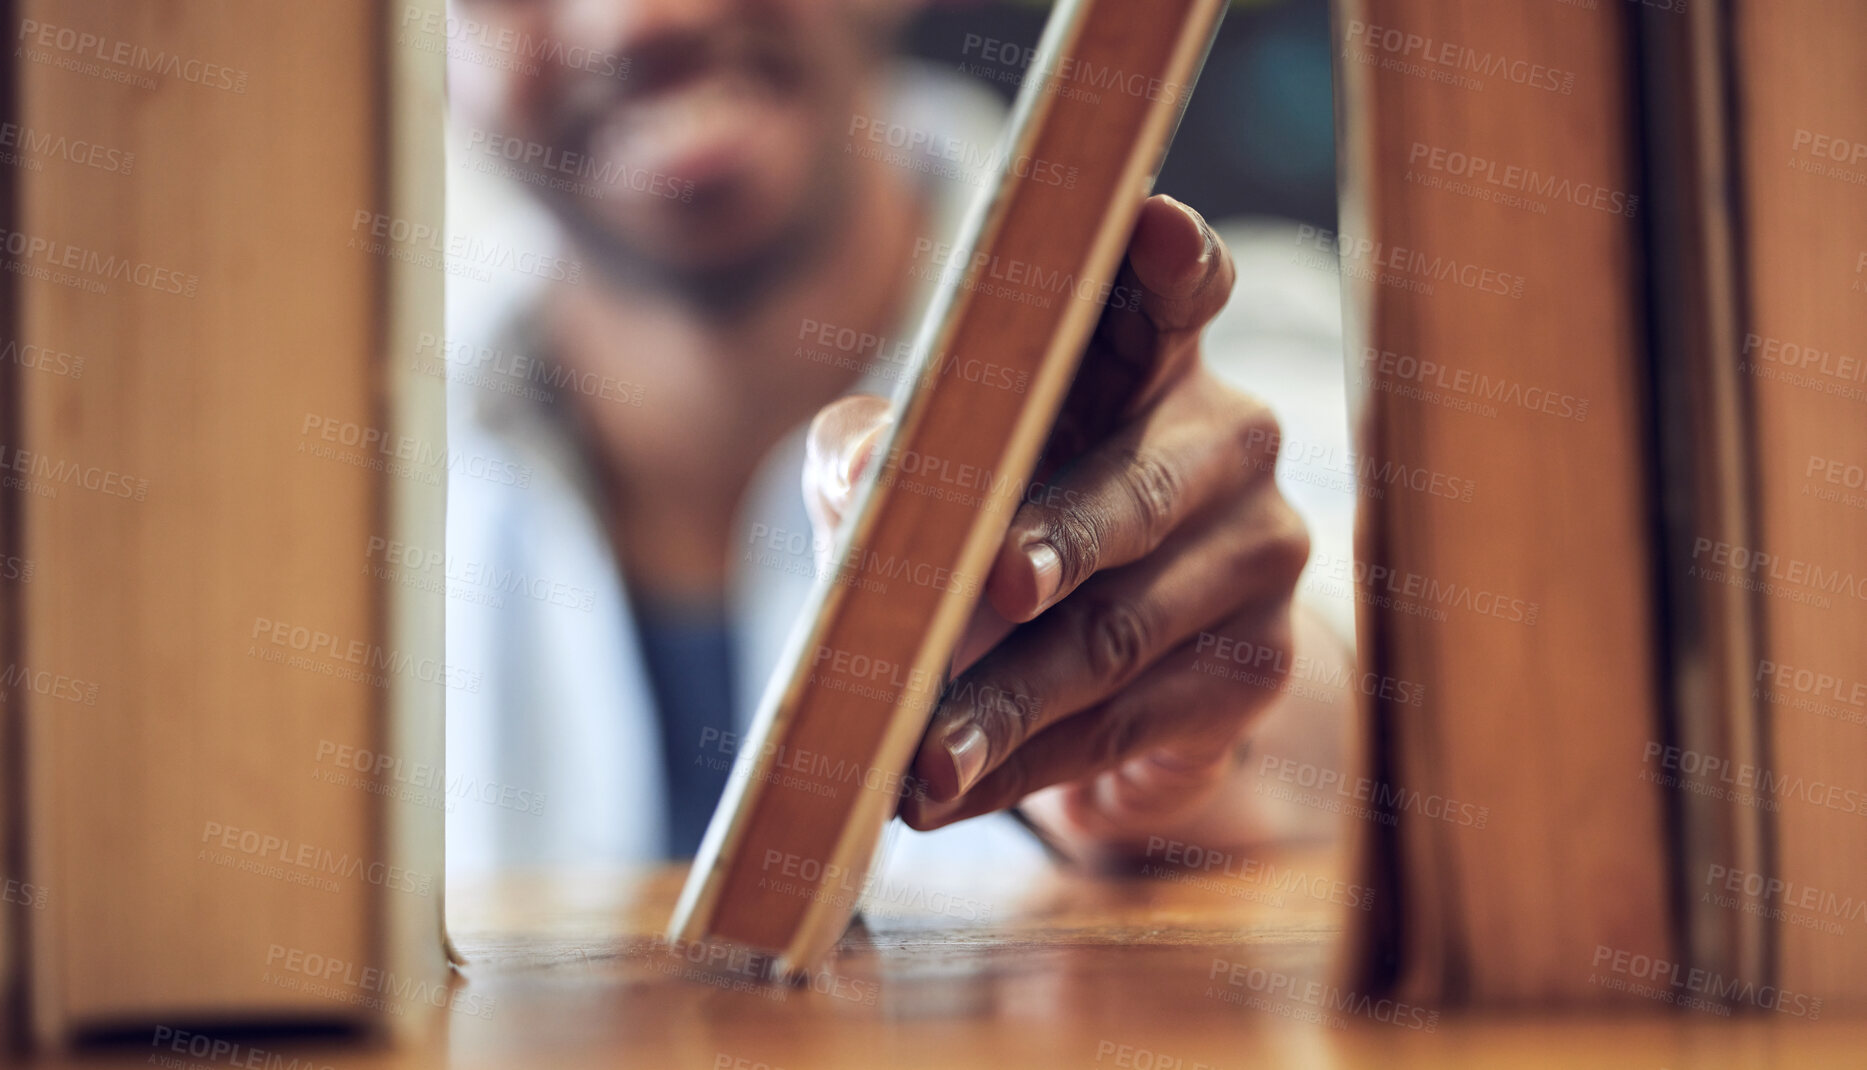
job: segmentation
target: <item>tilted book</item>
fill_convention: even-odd
[[[993,178],[981,192],[953,241],[929,254],[939,284],[915,343],[914,368],[896,402],[896,419],[852,499],[833,554],[788,645],[681,896],[668,936],[678,946],[734,949],[733,971],[784,976],[807,970],[829,951],[849,923],[882,833],[911,785],[904,776],[943,688],[955,648],[1112,287],[1134,225],[1223,14],[1222,0],[1063,0],[1053,13],[1023,81]],[[993,474],[977,498],[951,501],[899,476],[903,457]],[[1009,371],[986,382],[943,373],[954,361],[979,355]]]

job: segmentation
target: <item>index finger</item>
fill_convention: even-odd
[[[1224,307],[1235,281],[1235,269],[1228,249],[1197,211],[1169,196],[1150,197],[1139,215],[1119,282],[1133,298],[1112,305],[1098,326],[1091,355],[1126,371],[1121,411],[1129,415],[1151,403],[1165,385],[1186,372],[1196,360],[1198,335]],[[1097,368],[1086,364],[1085,375],[1096,376]]]

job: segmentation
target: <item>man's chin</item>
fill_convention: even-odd
[[[714,217],[691,225],[660,228],[651,233],[639,233],[628,243],[638,258],[684,278],[739,274],[760,263],[789,263],[786,247],[800,240],[799,231],[779,220],[766,219],[728,222]]]

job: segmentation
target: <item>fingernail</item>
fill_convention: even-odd
[[[840,509],[846,505],[853,491],[853,483],[861,476],[884,427],[879,424],[844,447],[836,473],[835,486],[829,491],[833,502]]]
[[[954,765],[959,794],[964,794],[976,783],[985,768],[988,758],[989,742],[984,732],[977,724],[969,722],[949,734],[945,744]]]
[[[1203,246],[1202,250],[1196,261],[1197,264],[1203,265],[1209,262],[1214,250],[1214,242],[1213,235],[1202,219],[1191,207],[1176,199],[1174,202],[1184,215],[1188,217],[1201,235]]]
[[[1044,541],[1027,544],[1024,551],[1033,569],[1038,611],[1045,609],[1060,590],[1062,576],[1062,564],[1060,556],[1054,547]]]

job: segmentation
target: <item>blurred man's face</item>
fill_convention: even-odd
[[[525,173],[532,191],[543,198],[591,252],[625,270],[691,287],[732,286],[742,277],[782,270],[828,228],[844,191],[848,170],[842,148],[860,87],[878,60],[897,0],[455,0],[450,11],[451,78],[474,162],[488,154]]]

